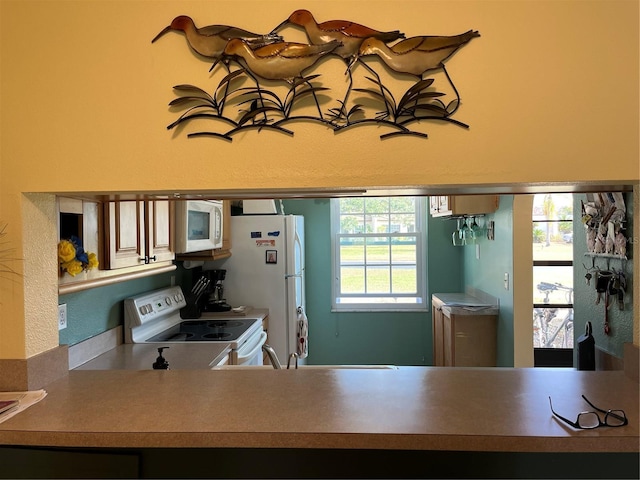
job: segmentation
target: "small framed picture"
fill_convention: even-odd
[[[277,251],[275,250],[266,250],[266,263],[269,264],[276,264],[277,262]]]

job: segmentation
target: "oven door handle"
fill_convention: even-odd
[[[240,366],[244,360],[252,357],[256,355],[262,349],[262,345],[266,344],[267,332],[261,331],[257,342],[254,347],[246,347],[251,349],[249,353],[244,354],[244,346],[238,350],[237,362]]]

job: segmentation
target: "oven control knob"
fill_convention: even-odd
[[[166,297],[165,300],[165,304],[169,306],[172,304],[172,301],[170,297]]]

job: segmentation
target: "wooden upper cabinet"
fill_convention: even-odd
[[[173,251],[172,230],[172,209],[169,201],[133,201],[107,202],[104,207],[105,219],[105,257],[103,262],[104,268],[115,269],[173,260],[175,256]]]
[[[430,196],[430,212],[433,217],[483,214],[492,213],[497,210],[500,198],[496,195],[461,195],[459,196]]]
[[[173,249],[173,236],[171,219],[173,214],[173,204],[168,201],[162,201],[154,200],[145,202],[145,213],[147,220],[145,224],[147,231],[145,235],[147,239],[147,254],[150,262],[172,261],[175,256]]]
[[[101,265],[108,269],[115,269],[144,264],[144,248],[145,239],[144,216],[144,203],[140,201],[126,201],[124,202],[109,202],[105,204],[105,257]]]

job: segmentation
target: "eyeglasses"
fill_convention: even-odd
[[[592,429],[604,426],[615,427],[619,427],[629,424],[625,412],[622,410],[604,410],[594,406],[583,394],[582,397],[591,407],[599,412],[604,413],[604,422],[598,413],[594,411],[579,413],[575,422],[573,422],[554,412],[550,396],[549,399],[552,414],[573,427],[577,429]]]

